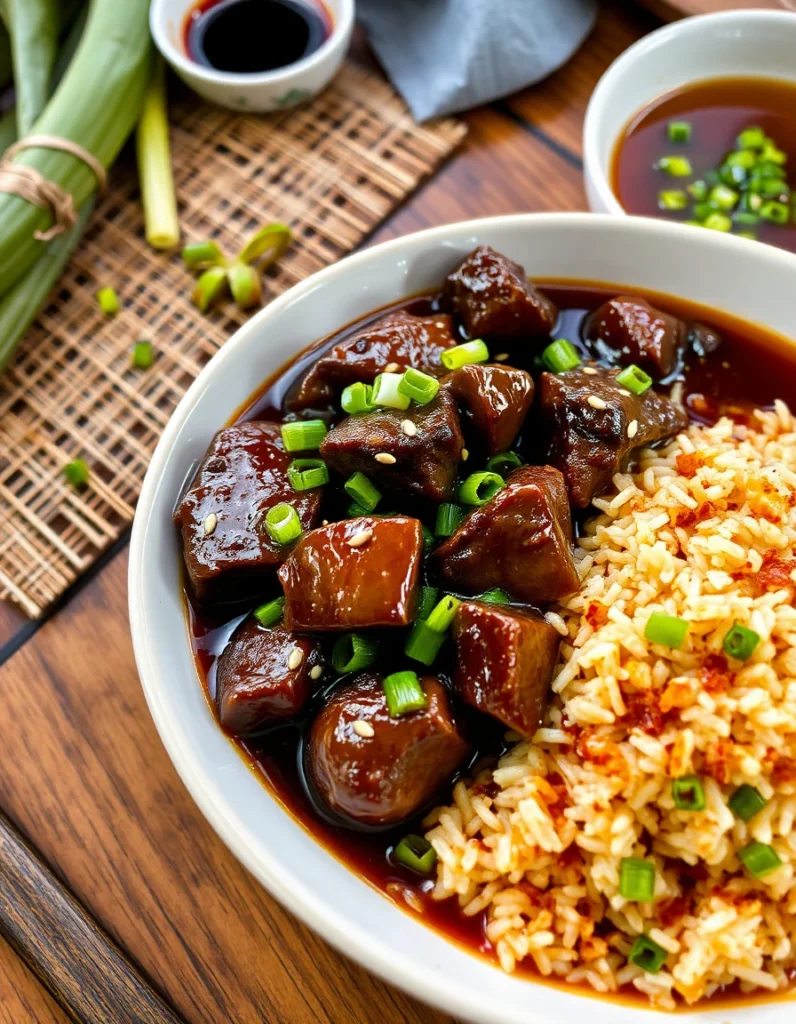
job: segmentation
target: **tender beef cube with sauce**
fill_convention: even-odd
[[[457,609],[453,628],[456,645],[457,667],[454,679],[454,690],[465,702],[497,719],[509,728],[526,736],[532,736],[541,722],[547,703],[550,684],[558,656],[561,638],[557,630],[538,615],[505,606],[471,601],[462,603]]]
[[[470,338],[481,337],[488,341],[510,342],[545,338],[553,328],[557,319],[557,310],[553,303],[530,283],[520,265],[486,246],[482,245],[473,250],[445,280],[442,293],[444,306],[460,317]]]
[[[236,629],[218,660],[216,699],[221,724],[232,733],[245,738],[269,725],[295,716],[301,711],[311,696],[314,685],[310,672],[322,662],[319,642],[309,637],[295,634],[280,625],[268,628],[262,626],[254,616],[249,616]]]
[[[586,508],[593,498],[608,487],[614,474],[622,468],[628,455],[636,448],[670,437],[687,426],[687,416],[683,409],[650,388],[639,396],[622,387],[616,380],[619,370],[583,366],[560,374],[543,373],[538,380],[536,408],[543,458],[564,473],[570,502],[576,508]]]
[[[676,317],[659,310],[640,297],[621,295],[607,301],[589,316],[584,326],[585,336],[590,342],[599,341],[618,354],[621,365],[635,364],[655,379],[666,377],[675,370],[687,336],[686,325]]]
[[[454,399],[442,388],[433,401],[425,405],[412,404],[408,410],[379,409],[370,413],[349,416],[327,433],[319,452],[329,467],[346,477],[357,471],[364,473],[383,491],[401,495],[414,494],[439,502],[451,500],[464,442]],[[380,456],[394,460],[383,461]]]
[[[181,531],[185,564],[193,591],[200,600],[230,601],[255,596],[261,592],[290,550],[273,543],[264,527],[265,514],[274,505],[285,501],[295,507],[305,531],[317,522],[321,499],[321,488],[296,493],[287,478],[286,471],[292,457],[283,450],[280,427],[278,423],[250,421],[225,428],[216,434],[193,480],[174,513],[174,521]]]
[[[457,400],[474,437],[473,444],[490,455],[508,450],[518,435],[533,400],[534,386],[532,377],[524,370],[497,365],[468,364],[451,373],[444,383]]]
[[[394,718],[389,713],[381,676],[365,672],[335,693],[314,720],[305,749],[305,771],[315,793],[334,815],[363,826],[393,826],[421,811],[448,782],[469,752],[469,747],[453,716],[446,690],[435,677],[424,677],[420,681],[427,698],[427,708]]]
[[[441,352],[460,343],[454,334],[452,318],[446,314],[418,317],[404,310],[397,310],[377,320],[336,344],[318,360],[302,381],[297,393],[288,400],[291,409],[320,408],[329,404],[345,386],[357,382],[372,383],[376,376],[390,366],[402,371],[410,367],[438,376],[445,372],[441,362]]]
[[[302,536],[279,571],[285,594],[285,627],[297,630],[329,631],[385,626],[404,626],[412,622],[415,616],[423,541],[420,521],[403,516],[389,518],[361,517],[328,524]]]
[[[551,602],[578,589],[579,583],[572,552],[572,521],[563,478],[559,471],[548,466],[524,466],[514,471],[503,488],[486,504],[470,513],[453,535],[433,553],[444,579],[455,587],[474,594],[496,587],[506,589],[515,599],[532,604]]]

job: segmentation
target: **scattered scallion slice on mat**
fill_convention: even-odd
[[[99,289],[96,294],[96,297],[101,310],[107,317],[112,317],[119,313],[120,307],[118,296],[114,288],[107,286]]]
[[[131,360],[133,368],[141,370],[149,369],[154,363],[155,356],[153,346],[150,340],[142,339],[134,343]]]
[[[82,488],[88,483],[90,475],[89,467],[83,459],[78,458],[65,465],[63,469],[64,476],[69,484],[76,489]]]
[[[174,249],[179,244],[180,232],[169,141],[169,133],[166,100],[165,65],[162,59],[158,59],[145,96],[136,135],[136,143],[139,178],[145,225],[145,236],[149,245],[158,250]]]

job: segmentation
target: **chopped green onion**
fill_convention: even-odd
[[[758,224],[760,219],[758,215],[754,213],[739,210],[734,214],[733,218],[736,224],[741,224],[753,226]]]
[[[484,505],[494,497],[505,485],[505,481],[502,476],[492,472],[480,472],[469,475],[461,485],[459,489],[459,499],[464,505],[480,506]]]
[[[389,711],[390,717],[398,717],[416,710],[421,710],[427,707],[427,697],[420,684],[416,672],[406,670],[394,673],[384,678],[383,687]]]
[[[705,180],[700,179],[686,186],[687,191],[696,201],[701,201],[706,199],[709,191],[709,186]]]
[[[332,655],[332,663],[336,672],[340,674],[358,671],[367,667],[375,661],[378,653],[377,645],[374,641],[358,633],[348,633],[340,637],[334,645]]]
[[[667,957],[667,952],[660,946],[646,935],[639,935],[635,941],[628,956],[629,962],[640,968],[643,972],[654,974],[658,973],[665,962]]]
[[[724,232],[729,232],[732,227],[732,220],[723,213],[713,212],[702,222],[702,226],[709,229]]]
[[[772,162],[778,165],[784,165],[787,161],[787,154],[776,146],[771,139],[766,139],[759,160]]]
[[[782,862],[774,848],[769,845],[756,841],[752,841],[748,845],[738,852],[738,857],[750,873],[756,878],[762,878],[781,866]]]
[[[682,190],[661,190],[658,194],[658,205],[659,209],[671,211],[676,211],[685,210],[688,206],[689,201],[687,193]]]
[[[718,210],[728,211],[734,209],[739,199],[739,192],[723,184],[720,184],[713,187],[710,192],[708,197],[710,202],[714,203]]]
[[[131,359],[131,364],[133,368],[142,370],[148,369],[153,365],[155,357],[153,347],[151,341],[143,339],[136,342],[133,347]]]
[[[690,176],[693,172],[690,161],[687,157],[677,156],[663,156],[654,166],[654,168],[674,177],[685,177]]]
[[[428,616],[426,621],[429,628],[436,632],[442,633],[449,629],[453,621],[457,609],[462,603],[460,600],[450,595],[446,595],[436,605]]]
[[[747,192],[742,195],[739,205],[739,211],[753,213],[758,213],[763,201],[761,195],[751,192]]]
[[[510,597],[502,588],[493,588],[475,597],[474,599],[483,603],[494,604],[508,604],[512,601]]]
[[[489,359],[489,352],[484,340],[476,339],[442,351],[441,360],[444,367],[449,370],[454,370],[464,365],[485,362]]]
[[[757,164],[758,158],[757,154],[747,149],[728,154],[725,163],[727,167],[740,167],[746,170],[750,170]]]
[[[301,491],[324,485],[330,480],[328,470],[323,460],[315,458],[294,459],[287,468],[288,479],[295,491]]]
[[[781,225],[787,224],[790,214],[788,206],[784,203],[775,201],[767,201],[761,207],[760,212],[760,216],[767,221]]]
[[[382,494],[364,474],[357,471],[344,483],[344,489],[350,497],[368,513],[374,511],[382,498]]]
[[[672,780],[672,796],[675,806],[679,810],[693,812],[704,810],[706,805],[704,788],[700,777],[694,773]]]
[[[403,374],[398,384],[398,392],[422,405],[431,402],[438,392],[440,385],[436,378],[413,368],[409,368]]]
[[[106,316],[111,317],[115,316],[120,311],[120,303],[116,291],[111,287],[104,287],[97,290],[96,297],[101,310]]]
[[[290,543],[301,537],[302,527],[298,514],[293,506],[287,503],[279,503],[268,510],[265,517],[265,526],[269,535],[274,542],[281,545]]]
[[[667,128],[669,141],[673,143],[689,143],[692,133],[692,126],[690,122],[684,121],[669,121]]]
[[[655,869],[654,864],[641,858],[623,858],[620,864],[620,872],[619,889],[621,896],[630,901],[639,902],[650,902],[654,899],[655,876]]]
[[[638,396],[646,392],[652,386],[652,378],[642,370],[636,364],[631,364],[626,367],[616,376],[616,383]]]
[[[705,183],[710,186],[714,185],[718,183],[720,179],[719,173],[714,170],[708,170],[703,176]]]
[[[285,597],[278,597],[254,609],[253,614],[260,624],[265,627],[270,627],[282,619],[284,611]]]
[[[737,232],[737,237],[744,238],[752,240],[756,240],[757,236],[755,232],[749,231],[741,231]]]
[[[234,300],[240,309],[247,309],[259,302],[261,298],[261,282],[259,272],[252,267],[242,262],[235,262],[227,268],[228,283]]]
[[[283,423],[281,427],[281,434],[284,447],[287,452],[305,451],[318,449],[327,432],[326,426],[323,420],[319,419],[308,420]]]
[[[738,817],[744,821],[748,821],[765,808],[767,801],[757,789],[747,784],[743,784],[733,793],[728,802],[730,810]]]
[[[65,465],[63,468],[64,475],[68,483],[75,488],[80,488],[84,486],[88,483],[90,473],[87,463],[82,459],[78,458]]]
[[[193,302],[202,313],[208,310],[213,303],[219,299],[228,285],[227,269],[222,266],[212,266],[203,272],[197,281],[192,296]]]
[[[724,163],[718,173],[719,180],[730,187],[743,184],[746,180],[749,174],[748,170],[745,167]]]
[[[203,269],[223,263],[224,257],[218,245],[213,241],[206,241],[188,244],[182,249],[182,259],[188,269]]]
[[[411,834],[403,838],[396,846],[393,853],[395,860],[416,873],[423,875],[430,875],[436,863],[436,853],[430,843],[423,837]]]
[[[429,616],[436,605],[439,597],[439,592],[437,588],[430,586],[423,586],[421,592],[421,596],[418,608],[417,619],[424,620]]]
[[[653,612],[649,617],[645,629],[645,637],[650,643],[664,646],[674,649],[681,648],[689,629],[689,624],[686,620],[671,616],[664,613]]]
[[[785,202],[789,199],[790,192],[789,185],[778,178],[762,178],[759,184],[758,193],[762,198],[769,199],[775,199],[781,202]]]
[[[240,251],[237,258],[240,263],[251,264],[257,262],[261,271],[275,263],[285,251],[291,240],[291,231],[289,227],[279,222],[271,222],[258,229],[249,239]]]
[[[435,529],[436,536],[441,537],[448,537],[454,534],[461,524],[466,514],[465,510],[458,505],[450,503],[443,503],[438,508]]]
[[[346,514],[348,518],[357,518],[369,515],[369,510],[365,508],[357,502],[353,502],[349,504]]]
[[[516,453],[512,452],[504,452],[493,455],[488,459],[485,467],[487,471],[497,474],[504,478],[510,474],[514,469],[522,465],[522,461]]]
[[[404,648],[404,653],[409,657],[427,666],[432,665],[447,637],[446,633],[437,632],[431,629],[425,621],[417,620],[411,629]]]
[[[706,201],[696,203],[693,209],[693,213],[700,224],[715,211],[715,206],[710,200],[704,200]]]
[[[435,535],[429,528],[424,525],[422,528],[423,540],[423,548],[425,553],[429,552],[435,544]]]
[[[578,366],[582,361],[575,347],[566,339],[561,338],[554,341],[543,350],[541,357],[546,368],[553,373],[565,372]]]
[[[398,390],[403,375],[391,372],[385,372],[378,375],[373,384],[372,399],[373,405],[401,410],[407,409],[410,404],[410,398]]]
[[[725,636],[722,646],[725,653],[729,656],[741,661],[746,661],[752,654],[759,643],[761,638],[756,632],[736,622]]]
[[[766,141],[766,137],[763,129],[754,125],[743,130],[738,136],[736,142],[736,146],[740,149],[762,149]]]
[[[372,400],[373,386],[359,382],[357,382],[346,387],[343,391],[341,397],[341,407],[347,414],[359,414],[372,411],[375,407]]]

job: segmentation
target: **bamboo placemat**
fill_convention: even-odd
[[[156,254],[145,244],[134,164],[122,162],[51,302],[27,335],[15,362],[0,380],[0,597],[16,601],[29,616],[38,617],[124,530],[131,520],[150,455],[174,407],[202,367],[246,317],[227,301],[209,315],[201,315],[189,302],[194,281],[176,255]],[[279,220],[292,226],[295,241],[264,282],[264,302],[351,250],[442,162],[466,133],[464,125],[451,119],[418,127],[390,86],[379,76],[349,63],[323,95],[311,104],[268,117],[234,114],[185,97],[172,111],[172,152],[184,241],[213,237],[232,253],[263,222]],[[61,468],[75,457],[83,457],[92,469],[89,487],[78,493],[66,484]],[[132,344],[143,336],[152,340],[158,358],[151,370],[130,369]],[[104,284],[115,286],[124,307],[118,316],[106,320],[97,307],[95,291]]]

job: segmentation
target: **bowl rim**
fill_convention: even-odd
[[[646,57],[652,51],[671,44],[684,36],[710,32],[711,28],[719,24],[738,24],[758,22],[769,25],[775,33],[778,25],[787,25],[790,31],[796,28],[796,11],[744,8],[724,10],[688,17],[660,27],[643,36],[620,54],[602,74],[590,97],[584,118],[583,137],[583,152],[584,174],[593,187],[600,202],[609,213],[625,216],[630,215],[620,203],[609,183],[610,167],[604,166],[598,155],[600,138],[606,130],[603,122],[606,97],[618,88],[628,68]],[[707,80],[695,64],[693,75],[685,79],[683,85]],[[612,155],[618,136],[614,135],[610,151]],[[737,74],[744,74],[741,68]]]
[[[150,30],[157,49],[170,64],[184,74],[205,82],[236,88],[275,85],[290,80],[293,76],[315,69],[328,61],[348,38],[353,28],[355,16],[355,0],[336,0],[339,6],[330,35],[316,51],[299,60],[280,68],[265,72],[249,73],[238,73],[221,71],[190,60],[172,40],[166,29],[166,6],[169,0],[152,0],[149,13]],[[183,9],[180,24],[182,25],[195,0],[180,0]]]
[[[552,1017],[530,1005],[523,1008],[522,1016],[503,1017],[504,1008],[495,1005],[488,992],[470,988],[461,992],[431,963],[394,954],[375,932],[310,891],[294,869],[266,849],[254,849],[247,840],[246,822],[218,792],[200,753],[190,744],[184,723],[171,717],[164,698],[170,682],[161,674],[145,627],[147,606],[143,572],[148,524],[159,495],[159,481],[173,446],[219,367],[237,358],[237,351],[291,303],[310,294],[321,283],[332,281],[377,258],[422,244],[450,244],[452,235],[463,240],[473,235],[538,224],[549,225],[562,224],[589,232],[605,226],[621,224],[622,232],[654,236],[682,244],[699,237],[701,245],[739,254],[755,243],[731,235],[693,232],[687,225],[653,218],[570,212],[512,214],[457,222],[410,233],[358,252],[311,275],[282,294],[238,329],[200,372],[171,415],[153,455],[141,490],[131,535],[128,578],[129,618],[136,664],[151,716],[173,765],[200,811],[225,845],[274,898],[330,944],[374,974],[419,999],[464,1021],[497,1024],[522,1020],[524,1024],[551,1024]],[[796,254],[758,243],[759,259],[772,266],[784,264],[796,277]],[[727,1016],[727,1008],[707,1006],[681,1016],[685,1024],[695,1024],[719,1013]],[[655,1014],[653,1008],[637,1007],[638,1013]],[[265,797],[281,804],[264,785]],[[590,993],[571,993],[575,996],[590,999]],[[334,855],[319,844],[329,858]],[[283,806],[281,812],[293,818]]]

